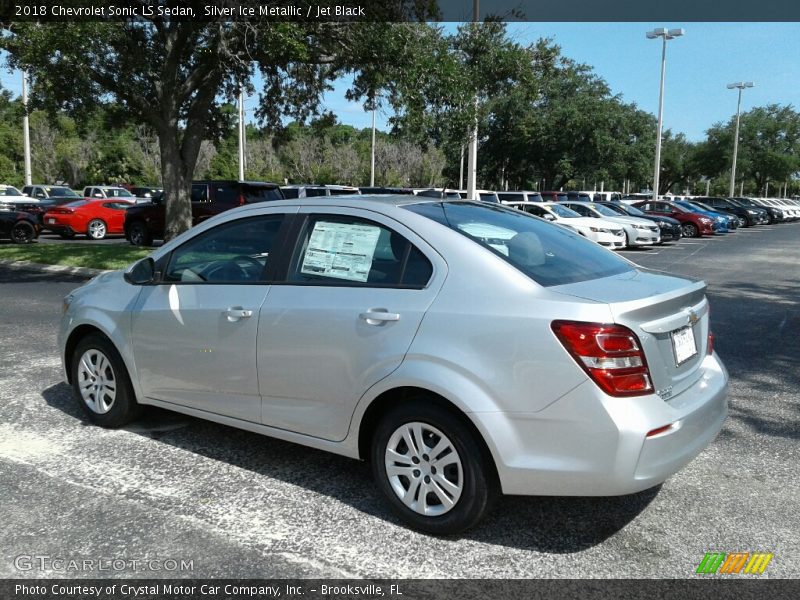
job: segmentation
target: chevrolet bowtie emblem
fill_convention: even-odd
[[[698,323],[699,319],[698,315],[692,310],[690,310],[688,320],[689,320],[689,324],[693,326]]]

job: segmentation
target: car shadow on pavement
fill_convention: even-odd
[[[29,270],[22,268],[10,268],[0,266],[0,284],[5,283],[41,283],[45,284],[54,283],[74,283],[78,285],[86,282],[90,277],[66,273],[48,272],[37,271],[33,269]]]
[[[329,453],[149,406],[143,416],[124,429],[198,455],[250,471],[259,476],[276,479],[343,502],[360,511],[399,526],[403,525],[391,512],[373,482],[368,464]],[[626,526],[656,497],[659,487],[637,494],[613,498],[502,497],[483,523],[459,537],[486,543],[545,552],[570,553],[584,550],[600,543]],[[47,404],[91,427],[66,382],[44,389],[42,395]]]

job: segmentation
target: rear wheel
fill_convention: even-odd
[[[36,237],[36,232],[34,227],[29,223],[24,221],[20,221],[13,226],[10,234],[10,238],[13,243],[24,244],[31,243]]]
[[[93,219],[88,223],[87,230],[87,237],[94,240],[101,240],[105,238],[107,233],[107,225],[103,220],[99,219]]]
[[[681,227],[682,231],[683,237],[699,237],[699,230],[695,224],[691,223],[683,223]]]
[[[433,404],[428,399],[418,399],[392,409],[381,421],[373,438],[371,455],[373,474],[377,484],[398,516],[411,527],[432,534],[454,534],[474,526],[484,517],[496,495],[496,487],[489,457],[481,450],[482,446],[470,429],[459,417]]]
[[[153,238],[144,223],[137,221],[130,225],[129,230],[129,238],[132,245],[139,246],[148,246],[152,245]]]
[[[93,423],[110,428],[123,426],[138,417],[141,412],[141,406],[136,402],[129,376],[121,357],[112,343],[103,334],[95,333],[84,337],[77,345],[72,355],[71,370],[72,386],[84,412]]]

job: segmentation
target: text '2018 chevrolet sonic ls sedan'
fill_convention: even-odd
[[[616,496],[655,487],[684,466],[714,439],[727,415],[727,373],[713,350],[705,283],[643,269],[573,232],[514,209],[485,203],[403,196],[343,197],[258,203],[225,212],[184,233],[123,272],[104,273],[66,297],[59,341],[66,375],[90,421],[109,428],[123,425],[136,417],[143,405],[153,405],[371,462],[376,483],[398,515],[411,526],[432,533],[456,533],[478,523],[498,494]]]

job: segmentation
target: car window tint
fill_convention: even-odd
[[[208,202],[208,190],[206,184],[197,184],[192,186],[191,191],[191,202]]]
[[[251,284],[263,281],[263,275],[271,252],[283,220],[283,215],[269,215],[242,219],[221,225],[200,234],[186,242],[173,252],[163,280],[169,282]]]
[[[564,228],[516,210],[495,205],[466,202],[453,203],[445,202],[435,203],[431,202],[403,206],[408,210],[427,217],[463,235],[501,258],[543,286],[553,286],[605,277],[630,271],[634,268],[628,262],[589,240]]]
[[[432,273],[432,267],[428,259],[403,236],[389,228],[372,221],[355,217],[327,215],[309,218],[300,241],[300,249],[290,269],[289,282],[355,286],[425,287]]]

